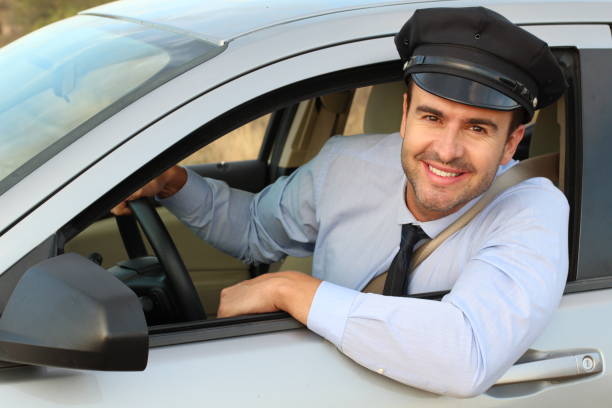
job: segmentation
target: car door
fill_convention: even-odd
[[[496,386],[479,397],[463,400],[439,396],[405,386],[357,365],[328,343],[281,314],[150,327],[149,367],[142,373],[91,372],[57,368],[7,367],[0,369],[0,395],[7,405],[42,406],[78,405],[107,406],[145,405],[150,406],[219,404],[232,405],[247,403],[252,406],[363,405],[379,404],[383,406],[512,406],[573,405],[582,402],[585,394],[603,403],[610,378],[605,372],[590,376],[558,377],[558,370],[547,371],[537,364],[533,370],[513,370],[510,385]],[[184,106],[119,147],[51,198],[4,236],[1,240],[18,238],[34,225],[40,225],[46,235],[55,236],[22,260],[21,270],[49,254],[55,244],[118,199],[144,179],[153,167],[168,165],[179,156],[186,145],[203,136],[196,131],[206,122],[206,133],[215,131],[214,126],[224,127],[212,120],[231,108],[240,107],[232,119],[241,122],[251,115],[249,102],[261,94],[276,98],[275,90],[291,90],[292,98],[301,99],[337,80],[330,72],[339,72],[346,78],[354,67],[363,67],[354,83],[367,84],[363,76],[371,73],[377,82],[396,78],[388,67],[398,66],[391,36],[325,48],[279,62],[239,78]],[[596,159],[599,164],[609,144],[601,144],[603,133],[610,126],[610,97],[599,80],[610,68],[610,50],[582,49],[578,52],[580,62],[581,120],[577,122],[576,142],[584,148],[581,156],[578,152],[568,175],[574,181],[574,203],[572,256],[576,281],[571,284],[552,323],[533,348],[544,353],[531,353],[528,358],[567,363],[549,357],[572,357],[581,364],[587,356],[593,360],[593,368],[612,351],[610,330],[602,322],[611,309],[605,244],[610,238],[597,226],[608,217],[605,210],[611,204],[597,196],[606,173],[600,167],[579,166]],[[67,204],[78,217],[51,217]],[[574,39],[582,37],[584,28],[569,26],[562,31],[574,30]],[[166,136],[171,133],[185,135],[182,146]],[[592,248],[583,254],[583,242]],[[609,48],[610,36],[601,42]],[[261,109],[274,108],[272,101]],[[301,85],[298,81],[312,78]]]

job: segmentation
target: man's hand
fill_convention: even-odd
[[[303,324],[306,325],[309,311],[316,291],[320,285],[321,281],[303,273],[295,271],[286,271],[282,272],[265,274],[253,279],[247,280],[222,290],[218,313],[218,317],[230,317],[247,314],[262,313],[280,311],[286,311]]]
[[[131,211],[127,205],[127,202],[144,197],[151,197],[156,195],[163,199],[171,196],[178,192],[183,187],[187,180],[187,173],[184,168],[177,166],[173,166],[159,176],[148,183],[121,202],[111,210],[111,213],[117,216],[131,214]]]

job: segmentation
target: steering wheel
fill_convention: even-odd
[[[165,270],[171,286],[174,290],[177,296],[178,303],[184,317],[190,321],[206,319],[206,315],[195,288],[186,268],[171,237],[157,212],[151,202],[144,198],[128,202],[128,205],[136,218],[155,253],[159,262]]]

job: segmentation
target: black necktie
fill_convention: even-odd
[[[410,264],[414,246],[420,240],[428,237],[426,233],[418,226],[411,224],[404,224],[402,227],[400,248],[397,254],[393,260],[388,271],[383,292],[383,295],[392,296],[406,296],[407,292],[407,278],[410,268]]]

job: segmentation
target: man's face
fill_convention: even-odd
[[[425,221],[441,218],[458,210],[465,204],[488,189],[494,179],[498,166],[509,162],[524,134],[524,125],[520,126],[510,134],[508,134],[513,113],[474,107],[458,103],[433,95],[412,84],[409,92],[411,99],[408,105],[408,96],[404,94],[404,112],[402,120],[401,134],[403,139],[402,152],[402,163],[408,182],[406,193],[406,202],[408,207],[418,220]]]

